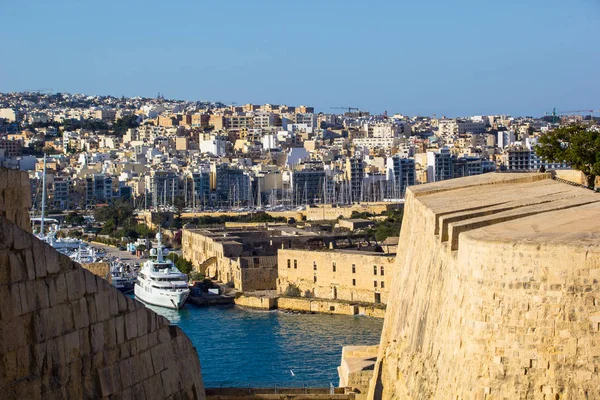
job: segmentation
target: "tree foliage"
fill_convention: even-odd
[[[188,274],[193,271],[193,266],[191,262],[187,260],[183,257],[178,255],[175,253],[170,253],[167,257],[167,258],[172,260],[177,268],[184,274]]]
[[[128,129],[133,128],[137,128],[139,125],[136,115],[128,115],[116,120],[112,127],[114,135],[122,136],[126,133]]]
[[[535,148],[536,154],[543,160],[556,163],[565,162],[569,164],[574,168],[581,171],[586,175],[588,182],[588,187],[594,188],[595,177],[600,175],[600,132],[591,130],[584,126],[580,125],[571,125],[557,128],[550,132],[540,137],[539,143]]]
[[[110,226],[111,230],[115,232],[119,228],[129,226],[131,217],[133,214],[133,208],[129,202],[125,201],[119,201],[105,207],[98,207],[94,212],[95,219],[100,222],[105,222],[103,230],[108,230],[107,226]]]

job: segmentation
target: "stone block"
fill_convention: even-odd
[[[119,346],[120,358],[121,360],[126,359],[131,357],[131,348],[129,344],[129,342],[126,342]]]
[[[130,340],[133,339],[138,336],[137,323],[137,315],[135,311],[134,312],[130,312],[126,314],[125,315],[125,332],[126,340]]]
[[[82,357],[88,357],[90,360],[90,369],[91,367],[91,352],[90,331],[90,327],[86,327],[79,330],[78,329],[80,348],[80,353]]]
[[[153,331],[147,335],[148,339],[148,348],[152,348],[158,345],[158,333],[157,331]]]
[[[21,282],[17,284],[13,284],[13,286],[18,286],[19,290],[19,295],[20,301],[19,299],[21,310],[21,314],[25,314],[30,312],[33,308],[30,304],[30,298],[27,292],[27,286],[25,282]],[[33,302],[33,298],[31,299]],[[33,296],[33,292],[32,295]]]
[[[142,308],[137,311],[137,327],[138,335],[144,335],[148,333],[148,309],[144,308]]]
[[[8,185],[8,175],[9,177],[8,170],[6,169],[1,169],[0,172],[0,193],[1,195],[2,191],[6,189]]]
[[[86,298],[82,298],[72,303],[72,309],[73,315],[74,325],[76,329],[80,329],[89,326],[90,323],[88,315],[88,310]]]
[[[139,351],[146,351],[149,347],[149,339],[148,335],[142,335],[144,336],[139,336],[137,340],[138,346]]]
[[[98,370],[97,374],[100,386],[100,392],[103,397],[107,397],[118,392],[121,388],[119,373],[118,367],[114,366],[108,366],[110,367],[105,367]]]
[[[125,319],[123,315],[117,315],[114,319],[116,341],[117,345],[121,345],[125,340]]]
[[[46,276],[47,272],[45,254],[43,243],[37,239],[32,239],[32,251],[34,259],[36,276],[38,279]]]
[[[127,297],[125,296],[117,296],[118,304],[118,309],[119,313],[123,313],[123,312],[127,311]]]
[[[80,357],[80,335],[79,331],[72,331],[74,332],[67,333],[64,340],[65,346],[65,355],[67,363],[71,363]]]
[[[16,316],[21,315],[23,314],[20,296],[19,284],[17,283],[16,283],[9,286],[11,302],[9,303],[10,307],[11,305],[12,315]]]
[[[158,374],[166,368],[165,358],[165,349],[166,345],[162,344],[152,348],[150,350],[152,358],[152,362],[154,370],[154,374]]]
[[[43,248],[45,257],[45,261],[46,269],[49,274],[57,274],[60,270],[60,264],[59,253],[49,245],[43,245]]]
[[[34,311],[39,308],[36,305],[36,296],[37,294],[35,288],[36,288],[35,281],[30,281],[26,281],[21,283],[20,290],[25,293],[25,296],[27,296],[27,303],[28,307],[26,312],[30,312]]]
[[[119,350],[116,348],[105,348],[104,352],[104,361],[105,365],[113,365],[118,363],[120,359],[120,357],[119,359],[120,354]]]
[[[71,304],[64,304],[57,307],[58,318],[60,316],[60,330],[61,334],[63,334],[74,331],[75,329],[74,321]]]
[[[83,393],[83,385],[80,379],[76,380],[74,379],[70,379],[66,387],[67,389],[67,398],[72,399],[80,399],[84,398]],[[68,365],[68,373],[69,377],[80,377],[81,375],[83,361],[79,358],[76,358],[72,363]]]
[[[57,274],[54,279],[56,299],[54,300],[57,302],[51,305],[58,304],[66,303],[68,294],[67,289],[67,283],[64,274]]]
[[[167,397],[161,382],[160,376],[156,376],[143,382],[144,387],[147,394],[151,394],[153,398],[162,399]]]
[[[12,248],[13,242],[13,224],[6,218],[0,216],[0,250],[4,250]]]
[[[67,288],[68,300],[72,302],[73,301],[79,299],[84,296],[85,290],[85,282],[82,269],[78,268],[69,271],[65,273],[65,277],[67,284]]]
[[[110,316],[115,316],[119,314],[118,298],[119,296],[123,296],[117,289],[113,290],[107,291],[108,295],[108,304],[109,312]]]
[[[65,272],[67,272],[76,269],[81,269],[80,267],[67,256],[59,253],[58,256],[59,263],[59,267],[60,271]]]
[[[32,235],[25,231],[15,224],[13,226],[13,250],[22,250],[31,248],[32,244]]]
[[[106,291],[101,291],[103,292],[98,292],[95,296],[96,310],[98,321],[104,321],[110,318],[109,301],[110,292]]]
[[[132,354],[130,359],[131,361],[131,366],[134,372],[132,376],[134,385],[142,381],[142,376],[140,372],[142,368],[140,355],[136,352],[132,351]]]
[[[105,346],[111,347],[116,347],[117,343],[116,335],[115,320],[114,318],[110,318],[103,323],[104,324],[105,334],[104,332],[105,340]]]
[[[170,335],[168,327],[163,327],[158,330],[158,338],[160,343],[166,343],[170,341],[171,339],[171,335]]]
[[[142,381],[141,383],[137,384],[133,387],[133,394],[135,399],[145,399],[153,396],[154,395],[146,391],[145,385]]]
[[[89,322],[90,324],[94,324],[98,321],[96,304],[95,299],[96,298],[91,296],[89,297],[85,297],[87,304]]]
[[[104,332],[105,332],[104,328],[104,324],[100,322],[95,324],[91,326],[90,330],[91,342],[91,349],[93,354],[99,353],[103,350],[105,342]]]
[[[149,351],[143,351],[140,353],[141,363],[141,367],[142,367],[140,372],[142,375],[144,380],[154,375],[154,373],[151,352]]]
[[[24,253],[25,266],[27,271],[27,278],[28,280],[32,280],[36,279],[35,267],[35,263],[32,251],[31,249],[27,249]]]
[[[0,250],[0,286],[6,285],[11,283],[11,273],[10,268],[9,257],[8,252],[4,250]]]
[[[18,315],[13,313],[13,309],[11,301],[11,294],[10,287],[5,285],[0,285],[0,321],[9,319],[13,317],[13,315]]]
[[[20,255],[14,252],[9,252],[10,275],[10,279],[11,283],[23,281],[27,276],[27,272],[23,261]]]
[[[132,368],[132,358],[128,358],[120,361],[120,365],[121,377],[123,388],[129,388],[134,385],[133,376],[136,372]]]
[[[85,286],[86,293],[91,294],[96,293],[97,291],[96,276],[88,271],[84,269],[83,274],[84,274]]]

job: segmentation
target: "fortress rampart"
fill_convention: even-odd
[[[409,188],[393,280],[374,376],[370,386],[369,399],[600,399],[600,195],[588,190],[553,181],[548,174],[487,174]]]
[[[179,328],[170,325],[168,320],[151,311],[135,300],[123,295],[106,281],[83,268],[33,236],[29,231],[28,209],[30,202],[29,184],[25,172],[0,169],[0,304],[0,397],[4,399],[98,399],[102,398],[187,399],[205,399],[198,355],[191,342]]]

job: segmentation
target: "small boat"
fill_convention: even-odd
[[[114,287],[123,293],[126,294],[133,292],[135,284],[136,279],[136,275],[130,271],[126,271],[122,263],[113,263],[110,270],[111,276],[111,283],[113,287]]]
[[[174,264],[170,259],[164,258],[169,254],[168,250],[163,248],[162,243],[162,235],[160,229],[156,236],[158,243],[157,248],[150,249],[150,259],[144,263],[138,274],[134,292],[137,299],[149,304],[174,309],[179,309],[184,305],[190,295],[190,291],[187,281],[187,275],[182,273]]]

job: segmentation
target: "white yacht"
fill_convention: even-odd
[[[164,257],[168,254],[168,250],[162,247],[162,235],[160,231],[155,235],[158,242],[157,248],[150,250],[150,259],[144,263],[138,275],[134,291],[136,298],[149,304],[175,309],[181,308],[188,298],[190,290],[187,284],[187,276],[178,269],[171,260]]]
[[[74,253],[69,257],[73,260],[81,264],[85,264],[94,263],[100,261],[100,258],[96,256],[94,248],[91,247],[84,243],[81,243]]]

